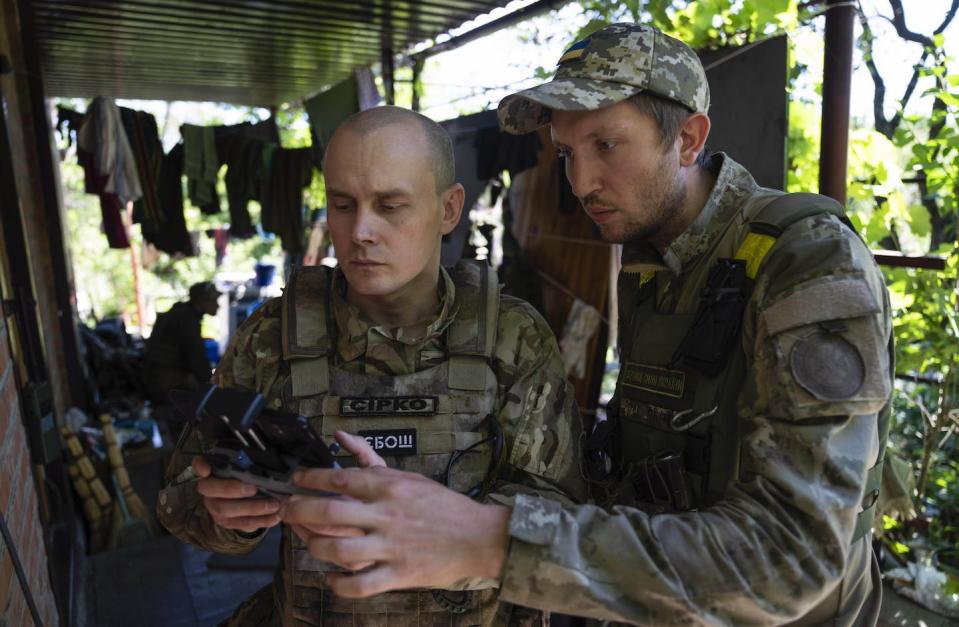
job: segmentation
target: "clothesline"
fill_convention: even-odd
[[[134,202],[134,221],[140,223],[145,240],[171,255],[195,256],[196,251],[185,225],[182,177],[186,178],[190,202],[204,213],[214,215],[222,213],[221,201],[216,189],[220,168],[226,166],[226,186],[231,237],[246,238],[256,235],[258,230],[251,220],[247,205],[251,199],[260,203],[262,229],[279,235],[285,251],[297,254],[304,248],[303,190],[312,181],[315,156],[311,148],[281,148],[274,118],[256,123],[208,126],[184,124],[180,128],[182,141],[164,154],[155,117],[149,113],[119,107],[110,99],[99,97],[92,101],[86,114],[59,107],[58,127],[66,125],[68,142],[70,130],[76,132],[78,158],[85,171],[85,192],[99,195],[105,230],[111,248],[130,246],[118,212],[128,202]]]

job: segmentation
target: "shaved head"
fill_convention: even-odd
[[[438,195],[455,183],[455,172],[452,142],[446,130],[438,124],[424,115],[405,108],[393,106],[381,106],[354,113],[339,125],[325,148],[327,152],[337,134],[349,132],[364,136],[389,126],[408,126],[423,142],[427,148]]]

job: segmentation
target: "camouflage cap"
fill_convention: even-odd
[[[551,109],[570,111],[599,109],[616,103],[640,92],[648,92],[677,102],[696,112],[707,112],[709,104],[709,89],[704,69],[697,55],[684,43],[650,26],[626,23],[608,25],[571,46],[560,58],[554,78],[549,82],[508,96],[499,103],[498,116],[502,130],[517,134],[529,132],[548,123]]]

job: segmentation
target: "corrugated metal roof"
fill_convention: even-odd
[[[271,105],[296,100],[347,77],[353,69],[380,61],[384,46],[400,52],[505,4],[508,0],[345,1],[329,0],[163,0],[28,0],[34,17],[34,26],[48,95],[68,97],[109,96],[134,99],[205,100],[244,104]]]

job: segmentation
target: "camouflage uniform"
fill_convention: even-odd
[[[441,305],[434,319],[414,327],[391,329],[374,325],[345,300],[345,280],[338,270],[327,293],[334,337],[325,341],[334,345],[330,394],[305,395],[296,387],[311,384],[315,376],[298,382],[294,372],[313,357],[302,358],[292,337],[306,328],[284,322],[284,305],[300,313],[307,310],[309,293],[297,285],[295,305],[289,285],[283,299],[269,301],[238,331],[213,379],[217,384],[255,389],[265,395],[270,405],[307,415],[328,441],[337,427],[362,432],[364,420],[345,415],[343,390],[351,376],[361,384],[349,391],[356,396],[398,396],[395,382],[409,376],[416,386],[421,375],[450,367],[451,332],[479,315],[462,300],[467,290],[442,269],[440,290]],[[504,295],[498,302],[495,337],[488,366],[494,375],[466,399],[479,411],[490,413],[505,435],[506,446],[492,485],[484,485],[484,500],[509,505],[516,494],[533,494],[567,503],[584,498],[584,485],[579,464],[581,427],[572,394],[566,382],[555,340],[542,318],[528,304]],[[470,581],[456,587],[462,591],[435,596],[430,590],[392,592],[364,600],[340,600],[323,588],[321,565],[310,557],[302,543],[284,527],[281,563],[271,591],[261,591],[239,608],[229,624],[340,625],[416,625],[539,624],[540,612],[498,603],[494,581]],[[166,488],[157,510],[168,529],[183,540],[216,552],[245,553],[256,547],[263,534],[250,538],[213,524],[192,483]],[[441,480],[453,450],[434,434],[419,433],[419,454],[404,457],[384,455],[390,466],[418,471]],[[491,444],[478,455],[463,455],[449,482],[462,492],[488,474]],[[170,481],[190,463],[191,455],[178,452],[167,472]],[[465,432],[456,434],[457,450],[480,444],[477,435]],[[187,437],[177,451],[196,450]],[[437,386],[423,379],[424,391],[435,392]],[[385,420],[381,417],[369,419],[367,424]],[[441,393],[439,403],[451,402]]]
[[[642,241],[624,244],[620,291],[622,365],[605,450],[610,453],[609,503],[572,507],[538,497],[517,496],[510,522],[511,541],[501,583],[503,600],[602,620],[641,624],[876,624],[881,593],[878,567],[870,545],[871,514],[882,456],[892,376],[889,303],[883,280],[867,247],[843,221],[841,209],[814,195],[787,195],[758,187],[746,170],[721,153],[713,157],[715,184],[699,216],[662,254]],[[500,120],[505,129],[524,133],[548,120],[549,108],[591,109],[645,90],[678,100],[697,112],[708,108],[701,68],[690,50],[646,26],[613,25],[568,51],[545,98],[536,88],[503,100]],[[745,281],[724,367],[715,372],[690,366],[684,353],[689,330],[702,324],[703,303],[722,294],[706,289],[723,260],[736,259]],[[675,80],[654,82],[657,72],[675,73]],[[683,86],[680,99],[667,83]]]

